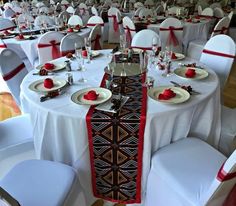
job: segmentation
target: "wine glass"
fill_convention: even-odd
[[[85,48],[87,52],[87,59],[88,57],[87,63],[91,63],[91,39],[89,37],[85,37],[84,40],[85,44]]]
[[[125,56],[124,55],[126,47],[127,41],[126,43],[126,38],[125,34],[121,34],[120,37],[120,48],[122,55],[121,59],[122,61],[126,60]]]
[[[81,79],[80,77],[79,82],[83,83],[87,81],[83,76],[82,73],[83,72],[86,70],[84,64],[84,59],[82,57],[82,47],[81,43],[77,42],[75,44],[75,56],[78,64],[78,68],[77,70],[81,72]]]
[[[165,67],[165,72],[166,73],[162,74],[162,76],[167,77],[171,75],[172,75],[171,68],[171,62],[172,52],[171,47],[166,46],[164,53],[164,57],[163,60]]]
[[[158,50],[158,41],[157,37],[153,37],[152,40],[152,48],[153,56],[155,56],[155,55]]]
[[[67,24],[67,17],[68,16],[64,15],[62,17],[65,27]]]

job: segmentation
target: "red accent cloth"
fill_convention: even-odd
[[[175,35],[174,31],[182,31],[183,29],[183,27],[176,28],[176,27],[171,26],[168,28],[160,28],[160,31],[170,31],[169,36],[168,42],[166,43],[171,44],[173,43],[174,46],[180,45],[179,44],[177,37]]]
[[[60,52],[57,46],[60,45],[60,42],[55,42],[57,41],[53,40],[51,41],[47,44],[38,44],[38,48],[41,48],[52,47],[52,58],[55,59],[60,57]]]
[[[0,44],[0,48],[6,48],[8,47],[4,44],[2,44],[1,46]]]
[[[0,30],[1,31],[5,31],[10,30],[15,28],[17,26],[14,26],[6,28]]]
[[[229,28],[228,27],[224,27],[224,25],[222,28],[217,30],[213,30],[213,32],[220,32],[220,34],[226,34],[228,32]]]
[[[104,26],[104,23],[88,23],[87,26],[96,26],[97,25]]]
[[[119,31],[118,30],[119,25],[117,21],[117,19],[115,15],[111,15],[113,16],[108,16],[109,18],[113,18],[113,27],[115,32]]]
[[[12,78],[16,75],[23,69],[25,68],[25,64],[23,63],[21,64],[14,69],[7,73],[3,75],[3,79],[6,81],[10,80]]]
[[[204,53],[213,55],[218,56],[230,58],[234,58],[232,59],[236,58],[236,56],[230,54],[220,53],[222,52],[217,52],[205,49],[202,51]]]
[[[135,48],[144,50],[144,51],[148,50],[152,50],[152,47],[141,47],[137,46],[133,46],[130,48]]]
[[[137,31],[134,29],[130,29],[127,25],[124,29],[126,30],[126,40],[129,46],[131,45],[132,38],[131,31]]]
[[[91,42],[94,42],[94,50],[101,50],[102,49],[100,43],[100,41],[99,41],[101,37],[101,35],[97,34],[95,38],[96,39],[91,40]]]
[[[218,170],[217,179],[218,180],[221,182],[222,182],[232,179],[236,177],[236,172],[229,173],[225,172],[223,168],[225,163],[223,164],[222,165],[219,171]]]
[[[69,53],[73,53],[71,54],[75,53],[75,50],[68,50],[66,51],[61,51],[61,56],[65,56]]]

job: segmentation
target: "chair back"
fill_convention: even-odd
[[[197,9],[198,11],[198,15],[201,15],[202,13],[202,9],[201,5],[198,5]]]
[[[14,21],[8,20],[10,19],[0,18],[0,31],[4,31],[12,29],[16,27],[16,25],[12,22]]]
[[[231,11],[228,15],[228,17],[230,18],[230,22],[234,14],[234,11]]]
[[[74,14],[75,10],[72,6],[70,6],[65,10],[70,14]]]
[[[83,37],[82,37],[75,33],[70,33],[68,34],[62,38],[60,46],[60,51],[62,56],[64,56],[68,54],[69,53],[74,53],[75,51],[75,43],[76,43],[80,42],[82,47],[83,45],[84,47],[84,41]]]
[[[152,0],[146,0],[144,3],[144,5],[148,7],[148,8],[152,8],[150,7],[154,6],[154,1]]]
[[[9,19],[13,18],[16,14],[11,8],[8,8],[4,10],[3,13],[3,17],[7,19]]]
[[[73,15],[69,18],[68,22],[68,25],[73,26],[77,26],[78,25],[83,26],[83,22],[81,17],[77,15]]]
[[[229,27],[230,21],[229,17],[224,17],[220,20],[219,21],[214,28],[212,34],[211,33],[211,38],[216,35],[221,34],[227,34],[229,30]]]
[[[221,8],[217,7],[216,8],[215,7],[213,11],[214,17],[217,17],[215,18],[220,19],[224,17],[224,12]]]
[[[142,2],[137,2],[135,3],[134,4],[134,8],[137,9],[145,6],[143,4]]]
[[[136,33],[136,29],[134,24],[132,20],[127,16],[126,15],[123,19],[123,28],[125,32],[126,37],[126,41],[128,45],[129,48],[131,45],[132,40],[134,36]]]
[[[132,40],[131,47],[133,48],[137,48],[145,50],[152,50],[152,43],[154,36],[157,39],[159,47],[160,45],[160,39],[157,33],[153,31],[148,29],[144,29],[135,34]]]
[[[119,25],[119,21],[117,17],[117,13],[120,13],[119,9],[115,8],[116,7],[111,7],[108,11],[109,30],[108,37],[108,42],[111,43],[119,43],[120,35]],[[121,17],[121,14],[120,15]]]
[[[6,81],[7,85],[11,92],[18,106],[20,106],[20,85],[23,79],[26,75],[28,72],[25,66],[25,65],[21,59],[17,54],[17,53],[10,49],[6,48],[0,53],[0,69],[3,79]]]
[[[55,25],[54,19],[53,21],[49,16],[45,15],[40,15],[36,17],[34,21],[34,26],[37,27],[42,27],[42,25],[46,23],[48,27],[49,26]]]
[[[209,7],[213,9],[214,10],[216,8],[221,8],[221,4],[217,2],[213,3],[209,6]]]
[[[182,49],[183,33],[183,27],[181,21],[175,18],[171,18],[168,18],[161,23],[160,26],[160,31],[159,33],[161,41],[161,46],[163,50],[164,50],[167,46],[172,48],[170,49],[174,52],[178,52],[182,53]]]
[[[67,23],[70,17],[70,15],[67,11],[63,11],[59,14],[58,18],[62,21],[65,19],[66,19],[66,23]]]
[[[87,27],[92,28],[98,24],[101,26],[102,34],[103,32],[104,26],[104,22],[102,18],[99,16],[91,16],[88,21],[87,23]]]
[[[99,16],[99,14],[97,8],[94,6],[92,6],[91,9],[91,13],[95,16]]]
[[[208,192],[205,196],[202,201],[204,204],[202,205],[211,206],[219,206],[223,205],[223,204],[230,192],[236,184],[236,149],[231,155],[223,164],[216,175],[216,178],[214,179]]]
[[[153,11],[151,9],[143,8],[144,9],[140,10],[139,15],[140,18],[145,18],[146,19],[148,17],[152,17],[153,15]]]
[[[212,8],[208,8],[210,7],[206,8],[202,11],[201,15],[204,16],[211,16],[212,17],[214,13]]]
[[[102,48],[102,40],[101,36],[102,38],[101,26],[99,25],[95,25],[97,26],[94,26],[90,33],[89,37],[91,41],[91,49],[94,50],[101,50]]]
[[[164,7],[162,5],[158,5],[155,11],[157,15],[162,15],[164,12]]]
[[[219,77],[221,89],[223,89],[225,83],[227,79],[231,69],[233,63],[235,58],[235,44],[233,40],[229,36],[222,34],[213,37],[209,39],[204,48],[199,61],[207,65],[208,67],[213,69]],[[223,44],[221,43],[224,42]]]
[[[27,21],[31,23],[35,22],[34,21],[34,18],[29,14],[20,14],[18,17],[18,23],[21,24],[26,24],[27,22]]]
[[[39,64],[43,64],[47,62],[60,57],[60,52],[59,48],[61,40],[64,36],[63,34],[55,31],[49,31],[41,36],[38,41],[38,45],[37,46],[38,48]]]
[[[136,9],[134,15],[135,17],[139,17],[139,12],[140,14],[141,10],[145,9],[145,7],[140,7]]]

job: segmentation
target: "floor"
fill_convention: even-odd
[[[0,81],[0,121],[9,117],[19,115],[20,111],[13,99],[9,93],[2,93],[2,91],[6,91],[5,87],[1,87],[1,78]],[[31,159],[35,158],[35,154],[33,150],[29,149],[28,151],[23,151],[19,154],[13,154],[10,156],[3,159],[0,159],[0,180],[8,170],[17,163],[23,160],[27,159]],[[235,62],[232,69],[223,93],[224,99],[224,104],[227,106],[234,108],[236,107],[236,62]],[[103,200],[98,200],[91,206],[102,206],[103,204]],[[114,44],[104,44],[104,48],[114,48],[118,45]],[[126,206],[123,204],[116,204],[116,206]]]

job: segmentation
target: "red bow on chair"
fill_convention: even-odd
[[[88,23],[87,26],[96,26],[97,25],[104,26],[104,23]]]
[[[223,168],[224,166],[224,164],[223,164],[218,172],[217,177],[217,179],[221,182],[226,181],[232,179],[236,177],[236,172],[229,173],[225,172]]]
[[[108,16],[109,18],[113,18],[113,27],[115,32],[119,31],[118,30],[119,25],[118,24],[117,19],[115,15],[111,15],[113,16]]]
[[[217,30],[213,30],[213,32],[220,32],[220,34],[226,34],[228,32],[229,28],[228,27],[224,27],[224,25],[222,28]]]
[[[134,29],[130,29],[127,25],[124,29],[126,30],[126,42],[127,40],[129,47],[131,44],[132,38],[131,31],[136,31]]]
[[[52,47],[52,58],[55,59],[60,57],[60,52],[57,46],[60,45],[60,42],[55,42],[57,41],[53,40],[48,43],[50,44],[38,44],[38,48],[41,48]]]
[[[94,41],[94,50],[101,50],[102,49],[100,43],[100,41],[101,35],[97,34],[95,39],[92,40],[93,43]]]
[[[176,28],[176,27],[171,26],[168,28],[160,28],[160,31],[170,31],[169,35],[168,42],[167,42],[169,45],[173,43],[174,46],[180,45],[179,44],[177,37],[175,35],[174,31],[182,31],[183,29],[183,27]]]

